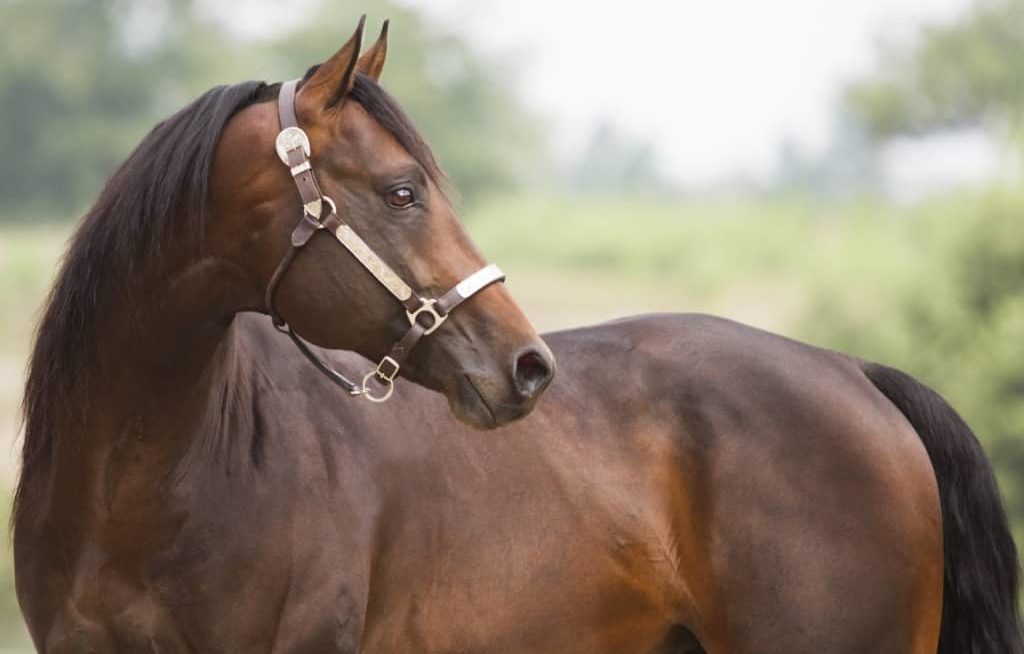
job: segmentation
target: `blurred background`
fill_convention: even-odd
[[[9,438],[0,457],[0,485],[9,490],[16,473],[18,405],[34,325],[66,240],[108,175],[152,125],[212,85],[251,79],[288,80],[335,52],[365,11],[371,39],[384,18],[392,19],[390,53],[382,81],[425,133],[458,190],[462,217],[484,252],[509,272],[511,288],[540,328],[557,329],[648,311],[707,311],[906,369],[945,394],[978,432],[994,461],[1019,536],[1024,528],[1024,0],[719,0],[714,3],[632,0],[628,3],[596,3],[583,0],[290,0],[0,0],[0,397],[0,432]],[[0,558],[0,652],[30,651],[15,604],[9,545]]]

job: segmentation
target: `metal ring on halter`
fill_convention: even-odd
[[[321,220],[321,217],[325,217],[337,213],[337,209],[333,200],[325,194],[321,196],[320,200],[327,203],[330,207],[330,212],[323,216],[322,212],[320,216],[314,215],[307,210],[304,205],[304,216],[312,219],[316,224],[319,230],[325,228]]]
[[[371,391],[368,382],[373,378],[382,379],[378,374],[376,370],[372,370],[364,376],[362,383],[362,388],[358,394],[359,395],[374,403],[384,403],[390,398],[395,388],[393,379],[389,379],[383,378],[383,383],[387,385],[387,389],[383,395],[378,396],[374,396]]]
[[[362,391],[361,395],[372,402],[382,403],[388,400],[391,396],[394,390],[394,381],[400,369],[400,364],[388,354],[381,359],[376,368],[365,375],[362,381]],[[374,396],[368,383],[372,378],[376,378],[382,383],[387,385],[387,389],[383,396]]]
[[[448,316],[447,314],[442,315],[438,313],[434,307],[436,303],[437,299],[421,299],[422,305],[414,311],[406,313],[411,325],[416,325],[421,314],[429,314],[432,318],[432,323],[428,326],[420,325],[424,327],[423,336],[432,334],[435,331],[444,323]]]

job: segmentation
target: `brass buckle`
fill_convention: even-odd
[[[425,327],[424,335],[430,335],[439,328],[447,318],[447,314],[443,315],[439,314],[434,307],[436,303],[436,299],[431,299],[427,300],[421,298],[421,304],[419,308],[412,312],[406,311],[411,326],[418,324],[418,317],[425,313],[431,316],[433,321],[428,327]]]

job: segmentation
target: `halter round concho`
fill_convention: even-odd
[[[427,299],[415,293],[338,214],[336,204],[322,192],[311,164],[311,145],[307,134],[299,127],[294,106],[298,80],[283,83],[279,94],[278,107],[281,129],[274,144],[279,157],[289,168],[302,202],[303,214],[291,236],[291,247],[278,266],[267,287],[265,300],[275,328],[289,336],[306,358],[329,379],[353,396],[361,396],[373,402],[384,402],[392,396],[395,379],[402,365],[421,338],[436,331],[455,308],[490,285],[505,279],[505,275],[496,265],[490,264],[471,274],[439,298]],[[297,255],[318,230],[328,230],[405,309],[410,327],[373,369],[364,375],[360,383],[354,382],[333,368],[314,354],[307,343],[293,331],[276,310],[274,300],[277,287]],[[374,377],[386,388],[382,394],[375,396],[369,384]]]

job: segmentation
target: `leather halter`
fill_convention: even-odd
[[[394,391],[394,380],[412,350],[421,338],[436,331],[455,308],[490,285],[505,279],[504,273],[495,265],[488,265],[471,274],[439,298],[429,299],[416,294],[338,214],[335,203],[323,193],[311,164],[311,145],[307,134],[299,127],[295,111],[295,98],[298,80],[283,83],[279,94],[278,109],[281,128],[274,145],[283,163],[288,166],[302,201],[303,214],[291,235],[291,247],[278,266],[266,290],[265,302],[275,327],[290,338],[307,359],[329,379],[354,396],[362,396],[374,402],[385,402]],[[296,256],[316,232],[322,230],[328,230],[404,308],[411,326],[372,370],[357,384],[330,366],[314,354],[307,343],[295,333],[277,311],[274,302],[276,289]],[[387,389],[382,395],[373,395],[368,383],[374,378]]]

